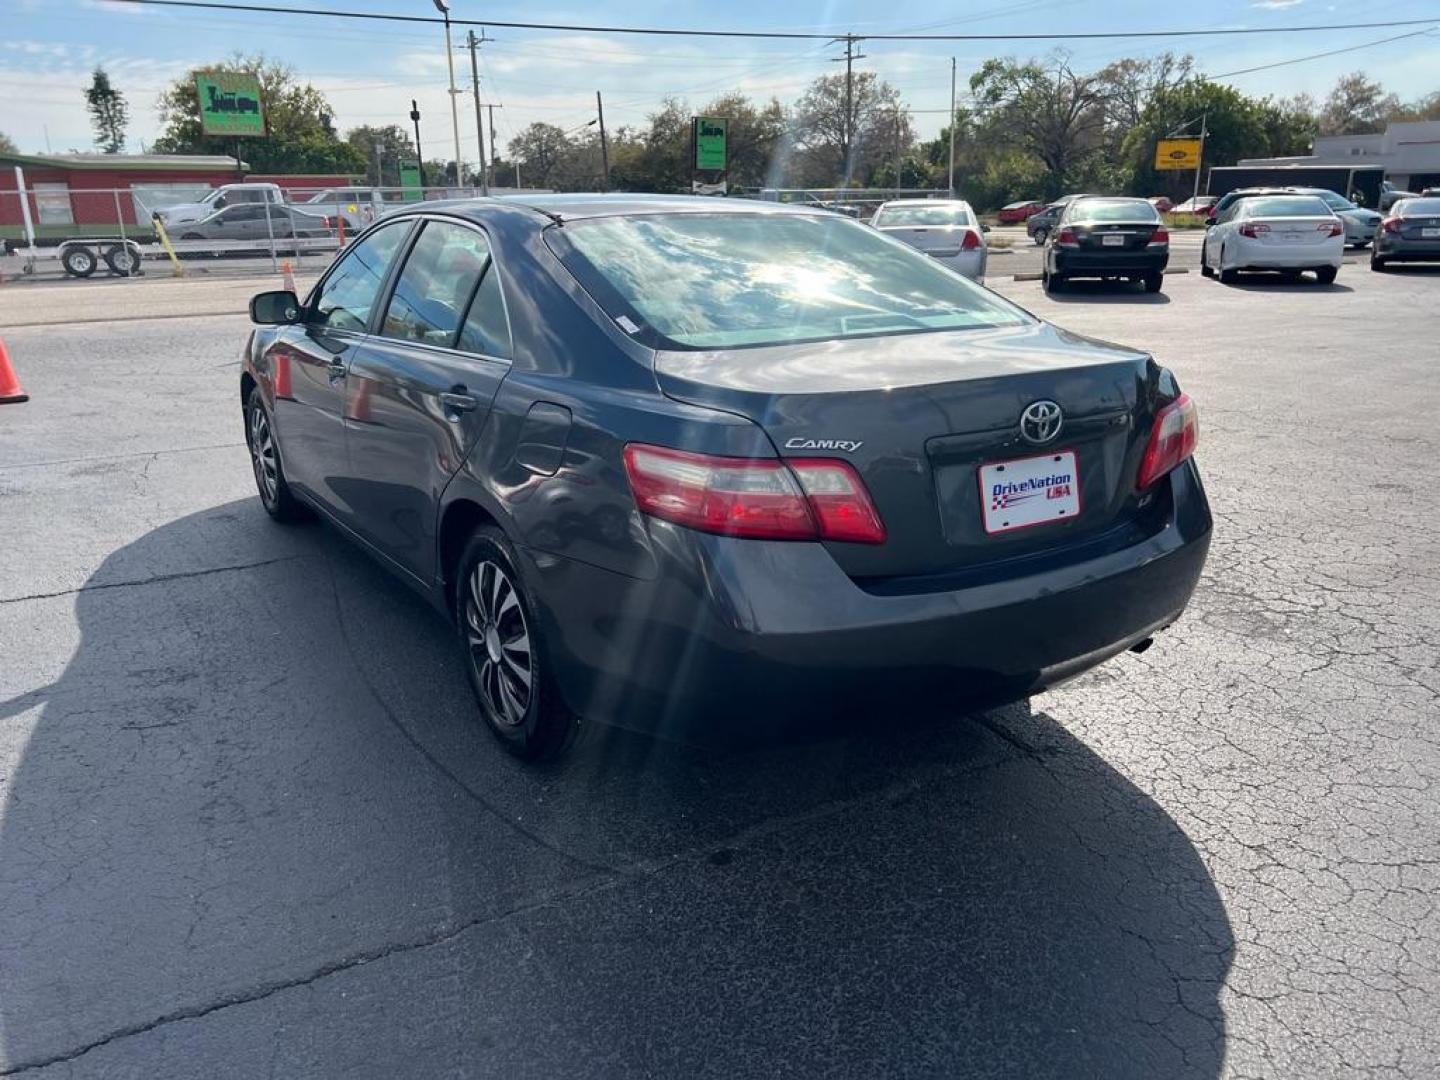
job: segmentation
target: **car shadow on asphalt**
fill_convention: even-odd
[[[1312,293],[1319,295],[1331,295],[1354,292],[1354,288],[1339,281],[1324,285],[1312,279],[1288,280],[1278,275],[1268,274],[1241,274],[1234,283],[1223,284],[1223,288],[1247,292]]]
[[[1060,303],[1088,303],[1099,302],[1123,304],[1164,305],[1172,302],[1165,292],[1146,293],[1142,285],[1125,282],[1111,282],[1096,280],[1069,280],[1062,291],[1045,293],[1048,298]]]
[[[1045,699],[961,717],[942,700],[915,701],[900,680],[889,711],[851,718],[832,732],[718,747],[672,743],[597,725],[563,761],[538,769],[510,760],[478,725],[451,631],[418,599],[326,527],[277,528],[243,566],[177,575],[172,562],[263,511],[250,499],[172,521],[112,554],[77,595],[49,602],[62,620],[72,599],[80,643],[55,683],[0,704],[0,722],[28,734],[0,818],[0,1067],[67,1062],[72,1075],[629,1075],[1219,1077],[1226,1027],[1218,997],[1234,951],[1228,916],[1199,852],[1164,809],[1043,710]]]

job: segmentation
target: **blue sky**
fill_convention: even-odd
[[[80,93],[96,63],[104,66],[132,104],[131,151],[158,133],[154,99],[169,79],[242,48],[284,60],[328,95],[342,129],[358,124],[406,123],[411,97],[421,104],[426,157],[452,156],[443,37],[439,27],[340,21],[307,17],[142,8],[100,0],[0,0],[0,128],[29,151],[89,149],[91,136]],[[1079,3],[1069,0],[984,0],[940,6],[929,0],[820,3],[809,9],[753,0],[618,3],[611,0],[560,6],[452,0],[455,17],[555,22],[845,32],[1083,32],[1170,28],[1257,27],[1435,17],[1440,27],[1440,5],[1432,0],[1387,0],[1357,5],[1328,0],[1221,0],[1189,7],[1131,0]],[[482,99],[494,102],[501,143],[534,119],[574,129],[593,117],[594,91],[604,91],[608,126],[639,123],[666,93],[688,99],[694,107],[731,88],[790,102],[815,75],[842,70],[824,43],[662,38],[492,29],[482,52]],[[1440,88],[1439,33],[1229,79],[1247,93],[1284,95],[1308,90],[1320,97],[1340,74],[1362,68],[1407,100]],[[950,56],[958,60],[961,84],[988,56],[1039,56],[1045,43],[865,42],[861,65],[900,87],[923,136],[942,125],[948,100]],[[1203,70],[1215,74],[1361,44],[1402,31],[1375,30],[1185,40],[1070,43],[1073,64],[1087,70],[1126,55],[1147,55],[1171,48],[1192,53]],[[297,0],[297,6],[332,6],[383,12],[435,13],[426,0]],[[472,98],[459,97],[463,154],[475,159]],[[468,55],[457,52],[457,76],[469,85]]]

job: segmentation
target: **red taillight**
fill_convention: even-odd
[[[1382,230],[1388,233],[1397,234],[1401,231],[1402,222],[1400,218],[1396,217],[1384,219],[1381,225]]]
[[[701,531],[750,538],[780,540],[829,540],[876,544],[885,542],[885,530],[859,476],[847,462],[827,460],[742,459],[698,454],[633,443],[624,450],[625,466],[638,508],[644,513]]]
[[[1157,228],[1153,233],[1149,241],[1147,246],[1163,246],[1168,245],[1170,237],[1167,230],[1163,228]]]
[[[1191,457],[1198,441],[1198,414],[1195,404],[1188,394],[1183,394],[1157,413],[1151,435],[1142,460],[1137,480],[1137,489],[1143,491]]]
[[[1060,231],[1056,237],[1056,244],[1062,246],[1078,246],[1078,239],[1072,228],[1065,228]]]
[[[1325,232],[1326,236],[1331,237],[1338,236],[1342,234],[1344,230],[1343,226],[1339,221],[1323,223],[1317,226],[1318,230]]]
[[[1247,222],[1240,225],[1238,231],[1240,235],[1251,238],[1255,238],[1269,234],[1271,230],[1269,225],[1262,223],[1251,223]]]
[[[981,238],[979,234],[973,230],[966,229],[961,246],[963,250],[975,250],[981,247]]]

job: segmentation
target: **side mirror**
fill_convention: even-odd
[[[288,290],[261,292],[252,298],[249,305],[249,313],[252,322],[261,325],[289,325],[298,322],[300,317],[300,304],[295,293]]]
[[[987,233],[991,232],[991,227],[987,224],[982,224],[981,229],[982,233]]]
[[[1211,228],[1216,224],[1215,219],[1207,217],[1205,220],[1204,226],[1207,230]]]

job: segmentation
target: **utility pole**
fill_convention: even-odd
[[[840,38],[833,39],[834,43],[844,41],[846,55],[842,58],[831,58],[832,62],[844,62],[846,66],[844,111],[841,124],[841,145],[844,175],[844,187],[849,188],[852,172],[852,149],[854,136],[853,109],[853,62],[858,59],[863,59],[865,54],[855,52],[856,43],[862,39],[850,33]]]
[[[601,92],[597,90],[596,95],[599,130],[602,158],[602,190],[609,191],[609,167],[608,144],[604,120]]]
[[[417,157],[417,170],[419,174],[421,189],[426,186],[425,180],[423,158],[423,149],[420,134],[420,120],[421,116],[416,100],[412,98],[412,106],[410,117],[414,125],[415,135],[415,142]]]
[[[463,182],[458,117],[457,90],[455,82],[455,75],[453,59],[453,48],[450,25],[450,6],[448,0],[433,0],[435,6],[443,15],[448,70],[449,74],[449,92],[451,105],[456,174],[455,181],[457,188]]]
[[[901,150],[901,123],[902,119],[900,110],[897,106],[895,113],[895,193],[898,198],[901,185],[901,165],[902,161]]]
[[[383,158],[384,144],[378,140],[373,143],[375,166],[375,177],[374,186],[379,188],[384,186],[383,167]]]
[[[482,195],[489,195],[488,172],[486,162],[484,129],[482,119],[478,72],[477,50],[481,43],[492,40],[485,36],[482,28],[482,34],[478,39],[472,30],[468,31],[468,45],[470,53],[479,156],[479,169]]]
[[[1200,140],[1200,153],[1197,159],[1196,173],[1192,195],[1192,208],[1194,204],[1194,199],[1198,198],[1198,192],[1201,176],[1205,144],[1208,133],[1207,125],[1208,113],[1202,113]]]
[[[492,104],[487,104],[488,122],[491,151],[491,167],[493,172],[493,163],[498,157],[498,146],[494,122],[494,112],[495,106]],[[488,178],[493,181],[494,177]]]
[[[954,199],[956,194],[954,177],[955,167],[956,125],[956,60],[952,56],[951,63],[950,135],[949,143],[948,187],[950,197]]]

